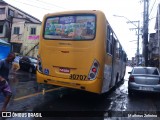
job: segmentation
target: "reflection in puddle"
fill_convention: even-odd
[[[36,81],[36,75],[34,74],[24,72],[20,71],[19,71],[15,73],[14,72],[10,72],[9,79],[10,79],[9,84],[10,82],[11,89],[13,93],[12,99],[13,97],[13,99],[29,95],[40,92],[42,92],[43,88],[47,89],[45,90],[50,89],[54,87],[52,85],[48,85],[38,84]]]

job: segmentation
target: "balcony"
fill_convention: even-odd
[[[9,42],[14,43],[23,43],[22,37],[24,36],[21,34],[16,34],[11,36],[11,41]]]

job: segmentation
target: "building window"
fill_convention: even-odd
[[[20,28],[18,27],[14,27],[14,34],[19,34],[20,30]]]
[[[5,14],[5,8],[0,8],[0,14]]]
[[[10,9],[9,10],[8,15],[14,17],[14,11]]]
[[[22,45],[21,43],[13,43],[13,52],[17,53],[21,53],[20,52]]]
[[[0,34],[4,33],[3,32],[3,25],[0,25]]]
[[[31,28],[30,35],[36,35],[36,28]]]

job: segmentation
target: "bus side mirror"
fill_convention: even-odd
[[[131,74],[131,72],[128,72],[128,74]]]

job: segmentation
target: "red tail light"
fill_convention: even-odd
[[[135,80],[134,81],[134,76],[130,76],[129,78],[129,82],[134,82]]]
[[[37,56],[38,60],[37,70],[42,73],[43,73],[43,70],[41,60],[40,56],[39,55]]]
[[[92,68],[92,72],[97,72],[97,69],[96,68]]]
[[[99,67],[100,66],[97,60],[94,60],[88,75],[88,79],[90,80],[94,80],[96,77],[98,73]]]

